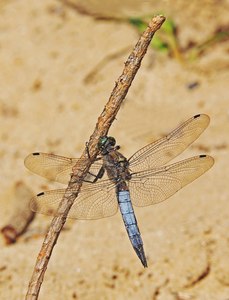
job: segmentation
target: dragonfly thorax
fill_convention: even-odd
[[[102,152],[103,164],[103,165],[106,170],[107,174],[110,179],[116,183],[117,183],[121,181],[129,180],[131,179],[131,175],[129,171],[129,163],[127,159],[118,151],[117,150],[117,146],[106,149]]]

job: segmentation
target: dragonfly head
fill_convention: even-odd
[[[116,141],[113,137],[109,136],[103,136],[99,139],[98,146],[99,150],[103,153],[105,154],[106,153],[115,146],[116,142]]]

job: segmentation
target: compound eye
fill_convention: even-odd
[[[115,138],[114,138],[110,136],[109,139],[109,143],[112,147],[113,146],[117,143],[116,142]]]
[[[104,136],[100,138],[98,143],[98,147],[101,148],[103,148],[106,143],[107,143],[108,137],[106,136]]]

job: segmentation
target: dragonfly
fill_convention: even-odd
[[[167,165],[167,163],[183,152],[189,145],[195,141],[206,128],[210,122],[210,118],[205,114],[198,114],[187,120],[167,135],[147,145],[136,152],[128,160],[124,155],[120,153],[120,146],[117,146],[114,138],[110,136],[102,136],[98,141],[99,156],[91,166],[88,173],[85,178],[80,191],[68,214],[68,218],[92,220],[113,216],[119,209],[128,235],[132,246],[144,267],[147,267],[147,261],[140,232],[134,210],[134,206],[140,207],[152,205],[163,201],[167,199],[179,190],[196,179],[203,174],[213,166],[214,160],[211,156],[205,155],[199,155]],[[66,184],[69,182],[72,169],[78,162],[78,158],[69,158],[57,155],[39,152],[29,154],[25,159],[25,166],[31,171],[50,180]],[[31,199],[30,207],[35,212],[50,215],[56,215],[58,207],[66,191],[65,189],[58,189],[40,193]]]

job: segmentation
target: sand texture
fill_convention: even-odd
[[[199,113],[205,113],[211,117],[210,127],[178,159],[206,153],[214,157],[215,165],[204,175],[168,200],[157,205],[135,209],[145,248],[149,267],[144,270],[132,248],[119,213],[112,217],[94,221],[84,221],[68,220],[53,252],[38,299],[45,300],[77,299],[82,300],[229,300],[229,237],[228,233],[229,217],[229,154],[228,150],[229,116],[228,81],[229,76],[228,41],[211,44],[196,60],[182,63],[173,57],[154,50],[149,50],[109,133],[115,137],[124,155],[129,157],[144,145],[168,133],[182,122]],[[138,33],[134,27],[116,19],[162,12],[165,16],[173,19],[178,28],[179,45],[184,49],[188,47],[190,41],[200,43],[228,24],[228,1],[172,1],[107,1],[7,1],[1,0],[0,5],[0,155],[1,161],[0,228],[12,222],[17,222],[20,206],[33,195],[44,190],[62,188],[60,184],[50,182],[28,171],[24,166],[24,158],[31,152],[39,151],[79,158],[118,77],[121,73],[127,56],[138,39]],[[22,236],[14,244],[8,245],[0,235],[0,300],[15,300],[24,299],[35,261],[52,217],[37,215]],[[191,89],[187,86],[196,82],[197,86]]]

